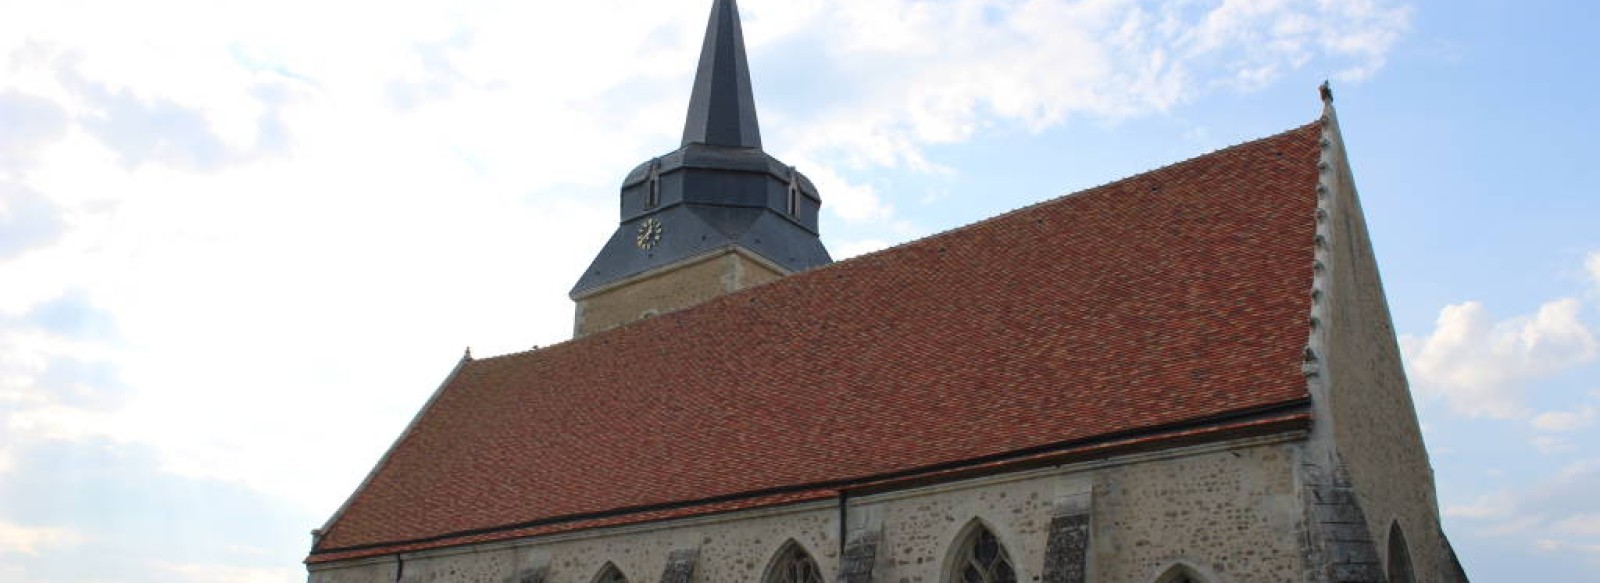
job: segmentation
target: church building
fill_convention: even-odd
[[[871,254],[834,262],[818,236],[819,191],[803,174],[763,150],[736,2],[714,0],[680,148],[639,165],[622,180],[618,228],[576,282],[574,340],[521,353],[462,360],[344,505],[316,532],[307,563],[311,583],[468,582],[523,583],[1044,583],[1466,582],[1441,526],[1431,470],[1329,89],[1323,87],[1320,113],[1303,126]]]

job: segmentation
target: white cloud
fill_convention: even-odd
[[[248,568],[228,565],[208,564],[184,564],[158,563],[156,567],[168,573],[178,581],[193,583],[281,583],[305,579],[305,574],[302,569],[291,567],[269,568]]]
[[[76,545],[84,542],[85,537],[71,530],[62,528],[28,527],[0,521],[0,555],[14,553],[32,556],[38,556],[45,550]]]
[[[1600,514],[1589,513],[1566,517],[1555,522],[1550,526],[1553,532],[1566,535],[1600,537]]]
[[[1598,412],[1593,406],[1586,406],[1574,411],[1555,411],[1543,413],[1535,417],[1532,422],[1533,427],[1541,431],[1554,432],[1571,432],[1594,424]]]
[[[1009,4],[972,0],[942,3],[891,0],[879,2],[815,2],[809,25],[784,29],[797,38],[763,38],[751,45],[787,43],[826,47],[832,60],[813,73],[821,84],[849,83],[852,93],[819,95],[813,112],[789,121],[776,143],[793,144],[800,154],[851,168],[866,166],[903,167],[921,171],[941,171],[942,165],[928,157],[926,146],[963,142],[994,126],[1017,125],[1036,132],[1059,125],[1075,116],[1111,120],[1163,112],[1222,86],[1253,91],[1314,63],[1332,63],[1343,79],[1360,79],[1380,69],[1389,50],[1410,25],[1410,10],[1388,2],[1293,0],[1266,2],[1181,3],[1120,0],[1069,2],[1039,0]],[[745,11],[759,19],[766,5],[752,1]],[[866,212],[840,216],[853,221],[874,221]]]
[[[1466,415],[1511,418],[1528,414],[1524,399],[1528,382],[1592,361],[1600,354],[1600,345],[1591,329],[1580,319],[1581,303],[1574,299],[1560,299],[1543,304],[1536,314],[1495,322],[1478,301],[1448,306],[1441,311],[1433,332],[1424,337],[1404,336],[1401,340],[1413,383],[1423,395],[1443,398],[1453,410]]]
[[[802,170],[824,195],[824,205],[836,215],[848,221],[857,222],[886,220],[894,214],[894,210],[871,185],[855,184],[826,166],[822,165],[806,166],[813,170]]]
[[[22,318],[8,317],[0,309],[0,476],[13,470],[20,449],[45,441],[58,440],[76,441],[106,435],[119,425],[119,418],[106,408],[110,397],[102,392],[116,389],[105,385],[109,380],[98,373],[112,356],[103,342],[68,337],[25,324]]]
[[[1600,286],[1600,251],[1590,252],[1587,258],[1586,266],[1590,279],[1596,286]]]
[[[1507,538],[1523,541],[1537,549],[1552,552],[1585,552],[1589,549],[1600,548],[1600,505],[1592,495],[1600,486],[1600,461],[1586,460],[1569,464],[1553,476],[1534,481],[1527,486],[1479,497],[1469,504],[1445,505],[1444,515],[1466,525],[1473,534],[1486,537]]]
[[[1467,504],[1446,505],[1441,512],[1446,516],[1453,518],[1485,519],[1502,518],[1510,515],[1515,508],[1514,500],[1502,493],[1493,495],[1481,496],[1472,502]]]
[[[1542,435],[1533,437],[1530,444],[1541,453],[1548,455],[1571,452],[1577,450],[1576,445],[1569,439],[1565,437],[1545,435]]]
[[[1526,487],[1483,495],[1468,503],[1442,506],[1445,516],[1471,521],[1480,526],[1479,532],[1496,537],[1529,533],[1559,533],[1575,543],[1600,543],[1600,541],[1583,541],[1583,537],[1599,537],[1600,505],[1591,493],[1600,488],[1600,460],[1579,460],[1568,464],[1551,476],[1533,480]]]
[[[1514,516],[1491,523],[1484,527],[1475,530],[1476,534],[1491,537],[1503,537],[1523,535],[1529,532],[1539,530],[1546,522],[1542,516]]]
[[[278,47],[276,72],[239,74],[237,63],[175,61],[194,67],[183,75],[130,62],[101,40],[64,34],[57,45],[10,64],[22,72],[0,83],[25,82],[28,95],[52,95],[76,117],[77,126],[28,151],[23,183],[47,198],[61,216],[65,232],[0,265],[0,317],[19,317],[71,289],[89,290],[90,302],[110,312],[121,337],[86,341],[23,322],[0,324],[0,461],[31,444],[104,438],[157,446],[168,469],[188,476],[240,482],[322,514],[333,507],[382,449],[469,342],[486,354],[553,342],[569,330],[570,308],[551,304],[542,312],[527,305],[526,297],[563,298],[569,282],[543,276],[544,269],[507,268],[536,259],[551,272],[577,274],[587,258],[541,251],[597,244],[610,227],[614,181],[634,160],[612,163],[592,197],[554,196],[529,200],[529,190],[594,181],[583,169],[631,153],[607,151],[602,142],[628,128],[595,129],[604,122],[576,119],[546,105],[543,118],[529,119],[516,111],[528,106],[472,86],[461,89],[454,101],[417,115],[390,111],[350,82],[410,56],[406,51],[364,63],[344,60],[344,37],[326,47],[326,58],[300,60],[294,53],[316,36]],[[207,149],[230,152],[230,142],[255,143],[261,104],[249,95],[263,76],[292,86],[299,93],[278,112],[296,139],[289,157],[230,158],[227,167],[198,168]],[[109,137],[83,128],[109,114],[95,99],[126,95],[130,111],[155,102],[205,140],[159,140],[164,128],[135,125],[129,139],[156,136],[151,156],[133,162]],[[41,374],[63,357],[109,361],[133,389],[114,412],[62,401],[67,387],[41,386]],[[490,126],[508,120],[558,132],[570,126],[571,139]],[[439,109],[485,110],[469,123],[444,123]],[[168,42],[180,44],[194,40],[177,33]],[[473,132],[501,134],[481,141]]]
[[[1600,556],[1600,544],[1579,544],[1568,541],[1556,539],[1541,538],[1535,541],[1535,545],[1539,550],[1547,552],[1576,552]]]

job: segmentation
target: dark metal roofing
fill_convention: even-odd
[[[716,0],[709,21],[693,89],[682,145],[697,143],[730,147],[761,148],[759,129],[739,16],[735,0]]]
[[[689,108],[682,146],[677,150],[639,165],[624,179],[621,191],[619,226],[570,292],[575,298],[633,276],[717,250],[738,247],[758,255],[789,272],[798,272],[832,262],[818,235],[818,215],[822,202],[815,186],[802,173],[762,151],[737,6],[733,0],[717,0],[713,6]],[[660,238],[647,247],[636,243],[641,228],[659,228]]]

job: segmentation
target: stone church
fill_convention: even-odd
[[[792,583],[1010,583],[1449,582],[1466,580],[1440,525],[1433,479],[1329,90],[1323,88],[1322,114],[1303,126],[865,256],[833,263],[818,235],[819,192],[805,176],[762,150],[736,2],[715,0],[680,148],[639,165],[622,182],[618,228],[574,286],[575,339],[561,344],[492,358],[464,357],[347,502],[316,532],[307,563],[311,582]]]

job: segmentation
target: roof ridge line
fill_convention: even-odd
[[[983,219],[896,244],[876,251],[838,260],[806,270],[796,272],[772,281],[734,291],[686,308],[663,314],[645,321],[633,322],[580,337],[570,338],[545,347],[477,359],[482,361],[526,355],[543,350],[573,345],[585,340],[603,338],[623,330],[656,322],[670,321],[704,307],[732,300],[754,290],[827,272],[839,266],[852,264],[864,259],[900,249],[928,242],[1017,215],[1056,202],[1197,162],[1205,158],[1302,131],[1312,126],[1324,123],[1325,116],[1284,131],[1219,148],[1143,172],[1042,200]]]
[[[1168,170],[1198,161],[1208,157],[1298,132],[1312,126],[1324,123],[1320,116],[1317,120],[1269,135],[1222,147],[1145,171],[1074,191],[1061,194],[976,221],[954,227],[918,238],[906,241],[875,251],[837,260],[832,263],[794,274],[799,275],[822,271],[838,265],[850,263],[859,259],[943,237],[978,226],[1001,220],[1049,204]]]

